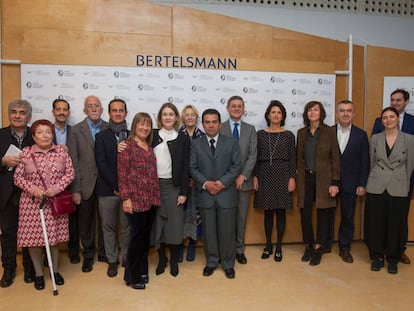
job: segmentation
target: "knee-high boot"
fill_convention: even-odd
[[[164,273],[168,260],[166,256],[165,249],[165,244],[161,243],[159,250],[158,248],[159,261],[156,270],[156,275],[160,275],[160,274]]]
[[[174,277],[178,275],[179,271],[178,266],[179,245],[170,245],[170,252],[171,256],[170,261],[170,272]]]

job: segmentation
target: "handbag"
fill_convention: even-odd
[[[68,190],[65,189],[60,193],[51,198],[51,205],[50,203],[52,214],[53,216],[57,216],[74,212],[76,209],[72,199],[72,192]],[[39,175],[44,187],[46,188],[47,187],[45,182],[42,177],[38,168],[37,163],[33,154],[32,153],[32,158],[34,162],[37,172]]]
[[[72,192],[68,190],[65,189],[60,193],[53,197],[52,198],[51,203],[51,207],[52,215],[55,216],[74,212],[76,209],[72,199]]]

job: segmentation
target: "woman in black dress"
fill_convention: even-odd
[[[257,132],[257,148],[258,152],[257,161],[254,174],[254,188],[256,191],[254,199],[254,207],[264,209],[264,224],[266,239],[266,246],[262,255],[262,259],[269,258],[273,251],[271,238],[273,226],[273,221],[274,215],[276,215],[277,241],[274,260],[280,262],[282,259],[282,254],[281,245],[286,224],[286,209],[292,209],[293,205],[292,200],[292,193],[296,187],[295,177],[296,173],[296,161],[295,138],[292,132],[288,131],[283,128],[286,117],[286,109],[280,101],[272,100],[269,105],[265,113],[265,117],[268,127]]]

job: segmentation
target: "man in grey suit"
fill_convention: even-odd
[[[88,272],[92,271],[93,261],[95,250],[95,215],[97,211],[97,203],[96,186],[98,175],[98,171],[95,160],[94,147],[95,135],[102,130],[108,128],[108,123],[102,120],[101,117],[103,110],[101,103],[98,97],[91,95],[85,98],[84,107],[84,112],[87,116],[84,120],[72,127],[68,139],[69,153],[72,159],[76,175],[71,187],[73,194],[73,202],[77,205],[80,239],[82,244],[84,261],[82,267],[82,272]],[[103,261],[102,254],[98,254],[98,259]],[[103,242],[100,247],[98,240],[98,247],[103,249]]]
[[[203,276],[210,276],[220,262],[225,272],[226,278],[235,278],[234,264],[235,260],[235,230],[237,199],[237,191],[235,181],[240,171],[240,148],[237,140],[220,134],[221,120],[220,113],[214,109],[206,109],[202,115],[202,122],[206,135],[192,142],[190,160],[190,172],[197,188],[196,204],[199,208],[203,225],[204,239],[204,245],[207,263],[203,271]]]
[[[241,264],[247,264],[247,259],[244,253],[245,249],[245,233],[247,213],[250,194],[253,189],[252,172],[256,163],[257,153],[257,136],[255,127],[241,120],[245,112],[245,104],[243,98],[237,95],[229,98],[227,105],[227,109],[230,119],[223,123],[220,130],[221,134],[235,138],[239,143],[241,154],[240,172],[236,180],[236,187],[238,191],[238,203],[236,229],[236,259]]]

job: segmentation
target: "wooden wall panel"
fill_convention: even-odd
[[[2,0],[2,58],[19,59],[24,63],[86,65],[135,66],[135,54],[153,54],[225,57],[235,57],[238,61],[238,70],[320,73],[333,74],[335,70],[346,70],[348,59],[348,43],[331,40],[283,29],[177,6],[163,6],[136,0],[62,0],[58,1],[50,0],[25,1],[20,0]],[[20,96],[20,66],[7,65],[2,67],[3,81],[2,88],[3,124],[7,126],[7,103],[12,99]],[[353,95],[357,110],[357,126],[362,124],[364,84],[363,47],[354,46],[354,66]],[[246,239],[248,243],[264,243],[263,220],[263,212],[250,208]],[[296,207],[287,213],[286,242],[301,242],[301,235],[299,211]],[[336,83],[336,101],[347,97],[347,77],[339,76]],[[357,231],[354,238],[359,238],[361,232]],[[356,222],[360,224],[359,213]]]
[[[366,124],[367,131],[370,135],[372,130],[375,119],[380,115],[383,105],[383,81],[385,76],[414,76],[414,52],[396,49],[369,46],[367,49],[367,70],[366,93],[367,91],[366,104],[367,117]],[[412,199],[409,216],[409,240],[414,242],[414,203]]]

